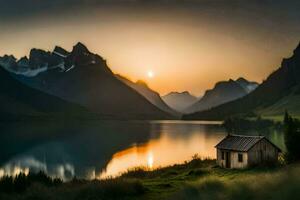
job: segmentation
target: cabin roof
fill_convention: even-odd
[[[220,149],[236,151],[242,151],[246,152],[248,151],[256,144],[260,141],[264,139],[266,140],[276,148],[280,151],[282,150],[274,144],[265,137],[263,136],[254,136],[236,135],[229,135],[226,137],[215,146],[216,148]]]

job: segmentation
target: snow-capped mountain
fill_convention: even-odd
[[[100,114],[106,118],[135,119],[163,119],[172,118],[172,116],[156,107],[143,96],[116,78],[114,74],[107,65],[106,61],[100,56],[89,51],[82,43],[77,43],[70,52],[60,47],[55,47],[52,52],[36,49],[31,49],[28,61],[24,58],[17,60],[15,58],[6,56],[0,59],[6,64],[4,68],[13,73],[15,78],[27,85],[33,88],[40,90],[49,94],[57,96],[68,101],[79,104],[96,113]]]

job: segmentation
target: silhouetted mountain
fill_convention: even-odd
[[[183,92],[172,92],[162,97],[162,98],[169,106],[175,110],[179,111],[180,112],[184,113],[186,108],[194,103],[198,100],[197,97],[194,96],[189,93],[190,92],[185,91]]]
[[[46,52],[42,50],[32,49],[30,53],[28,71],[32,71],[41,70],[33,76],[28,76],[18,72],[19,69],[8,71],[14,71],[16,78],[29,86],[59,97],[68,101],[76,103],[86,107],[90,110],[108,118],[119,119],[163,119],[170,118],[171,116],[157,108],[137,92],[122,82],[118,80],[109,68],[103,58],[96,54],[91,53],[82,43],[77,43],[71,52],[66,51],[60,47],[55,47],[54,52]],[[8,65],[6,69],[10,67]]]
[[[224,104],[212,109],[183,116],[184,119],[223,119],[230,116],[235,115],[247,115],[260,114],[264,115],[265,111],[269,111],[276,107],[276,112],[265,113],[271,115],[276,115],[283,114],[284,110],[290,108],[295,108],[292,110],[288,110],[291,112],[299,112],[300,108],[296,106],[299,99],[300,89],[300,43],[294,51],[294,54],[289,58],[282,60],[281,67],[269,75],[267,79],[252,92],[244,97],[240,99]]]
[[[239,78],[235,81],[248,93],[252,92],[253,91],[257,88],[259,84],[258,83],[253,81],[254,82],[251,82],[242,77]]]
[[[18,120],[32,118],[41,118],[72,117],[79,117],[89,113],[86,109],[78,105],[71,103],[65,101],[61,99],[31,88],[23,84],[16,80],[4,69],[0,65],[0,120]]]
[[[250,92],[255,89],[258,84],[254,82],[250,82],[243,78],[240,78],[235,81],[231,79],[228,81],[223,81],[216,83],[213,89],[209,90],[207,90],[202,98],[198,101],[192,105],[188,107],[185,111],[186,113],[190,113],[209,109],[214,107],[236,99],[240,98],[244,96]]]
[[[171,108],[163,101],[158,93],[150,88],[148,86],[144,81],[140,80],[139,80],[136,82],[135,83],[124,77],[120,75],[116,75],[116,77],[127,85],[135,90],[145,97],[148,101],[162,110],[176,116],[180,117],[180,114]]]

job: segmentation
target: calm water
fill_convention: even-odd
[[[14,175],[21,172],[38,171],[42,170],[54,177],[58,177],[67,180],[75,176],[81,178],[91,179],[98,178],[103,178],[111,176],[116,176],[130,168],[142,166],[152,169],[186,161],[191,159],[193,155],[197,154],[202,157],[215,158],[215,151],[214,146],[226,135],[226,131],[222,127],[219,122],[193,121],[92,121],[94,122],[55,123],[34,123],[0,124],[0,176],[7,175]],[[283,147],[283,138],[282,134],[275,131],[264,134],[280,147]],[[251,132],[247,134],[257,134],[259,133]]]

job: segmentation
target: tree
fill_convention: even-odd
[[[287,158],[289,162],[293,161],[300,160],[300,144],[299,146],[300,141],[299,122],[295,119],[294,119],[289,115],[287,111],[286,111],[284,119],[284,138],[287,151]]]
[[[235,127],[234,120],[230,117],[226,119],[225,119],[223,123],[223,125],[225,128],[228,134],[228,135],[236,133],[235,132]]]
[[[284,121],[284,125],[287,125],[290,119],[290,117],[287,110],[285,110]]]

